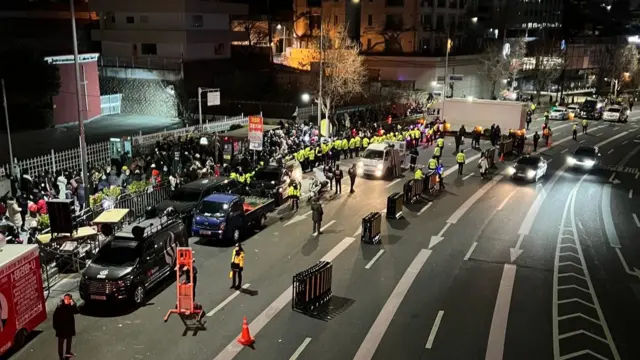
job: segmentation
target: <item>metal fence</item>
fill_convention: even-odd
[[[120,114],[121,110],[122,94],[114,94],[110,95],[104,95],[100,96],[101,108],[101,115]]]
[[[114,57],[100,56],[100,66],[103,67],[130,68],[155,69],[156,70],[173,70],[178,71],[182,69],[182,58],[170,58],[148,57],[138,57],[134,56],[130,57]]]

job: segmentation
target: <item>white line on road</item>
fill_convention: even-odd
[[[471,173],[466,176],[462,178],[464,179],[462,180],[466,180],[468,179],[474,175],[474,173]]]
[[[444,311],[440,310],[437,314],[437,315],[428,338],[425,348],[427,349],[431,349],[434,341],[444,313]]]
[[[425,212],[433,203],[431,201],[430,203],[423,207],[417,214],[418,216]]]
[[[551,163],[553,160],[553,158],[549,158],[551,159],[547,160],[547,163]]]
[[[361,226],[359,226],[355,233],[354,233],[352,237],[354,237],[354,238],[361,234],[362,230]]]
[[[230,302],[235,298],[241,294],[241,290],[237,290],[233,293],[222,302],[218,305],[212,310],[208,313],[207,314],[208,318],[212,316],[219,311]],[[245,289],[249,288],[250,284],[246,283],[248,284],[243,285],[241,289]]]
[[[320,228],[320,231],[324,231],[324,230],[332,225],[336,222],[335,220],[331,220],[330,222]]]
[[[565,149],[560,152],[563,153],[564,153],[568,151],[568,148],[565,148]]]
[[[632,199],[633,197],[633,189],[630,189],[628,197],[630,198],[628,199]]]
[[[517,189],[515,190],[513,190],[503,201],[498,207],[497,209],[498,211],[503,209],[506,204],[510,199],[517,191]]]
[[[477,242],[473,242],[470,248],[464,257],[465,262],[467,259],[468,261],[471,256],[477,245]]]
[[[637,172],[634,178],[635,179],[637,180],[639,178],[640,174],[640,171],[638,174]]]
[[[449,223],[448,221],[438,234],[437,236],[442,236],[451,225],[450,221]]]
[[[293,287],[289,286],[282,294],[261,313],[249,324],[251,331],[254,336],[258,334],[267,324],[271,320],[290,302]],[[214,360],[233,360],[244,347],[237,342],[235,337],[215,358]],[[346,237],[324,256],[321,260],[331,262],[339,255],[350,245],[356,240],[352,237]]]
[[[626,145],[624,144],[628,143],[628,140],[627,140],[623,142],[622,141],[622,145]]]
[[[611,184],[605,184],[602,194],[601,210],[605,227],[605,231],[609,242],[612,247],[621,247],[621,246],[615,227],[612,216],[611,207],[611,191],[612,187]]]
[[[365,267],[365,269],[370,269],[378,259],[382,256],[385,251],[384,249],[381,249],[372,259]]]
[[[610,149],[608,152],[608,154],[611,154],[614,150],[615,149]]]
[[[595,134],[595,136],[601,136],[603,133],[602,132],[600,133]]]
[[[632,215],[637,226],[638,227],[640,228],[640,221],[635,213],[632,213]]]
[[[302,353],[306,347],[310,343],[312,339],[309,337],[307,337],[297,349],[294,353],[289,359],[290,360],[297,360],[298,358]]]
[[[552,177],[547,183],[542,192],[539,193],[524,219],[518,232],[518,234],[529,234],[530,231],[533,225],[533,223],[547,195],[559,178],[564,172],[568,168],[565,164],[563,167],[556,171]]]
[[[579,144],[581,144],[585,142],[587,140],[583,140],[579,141]]]
[[[392,186],[400,181],[404,180],[402,179],[404,178],[399,178],[386,185],[386,188],[388,188]]]
[[[398,283],[376,319],[354,357],[354,360],[371,360],[381,341],[390,323],[416,277],[426,262],[432,251],[426,249],[422,249],[415,258]]]
[[[508,319],[516,271],[516,266],[511,264],[505,264],[499,288],[491,324],[488,343],[486,353],[485,360],[501,360],[503,357]]]
[[[490,182],[486,184],[475,193],[464,203],[459,207],[456,211],[446,222],[455,224],[469,209],[476,202],[488,191],[500,181],[504,177],[501,175],[496,175]]]

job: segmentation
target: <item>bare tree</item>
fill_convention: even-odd
[[[380,45],[383,45],[383,53],[399,53],[403,52],[402,41],[401,40],[402,35],[411,31],[411,28],[403,28],[391,29],[387,28],[380,31],[375,31],[375,34],[381,36],[382,40],[371,44],[364,48],[362,52],[369,52],[373,50]]]
[[[526,42],[525,38],[519,37],[521,38],[516,38],[509,41],[510,47],[509,56],[509,76],[512,81],[512,87],[513,89],[513,84],[516,80],[518,75],[522,69],[522,63],[526,55],[527,49]]]
[[[231,25],[232,31],[240,31],[247,32],[249,35],[248,46],[256,45],[265,45],[268,41],[269,34],[268,31],[268,21],[244,20],[234,20]]]
[[[598,88],[602,88],[604,84],[605,78],[611,79],[612,81],[626,78],[625,73],[634,74],[638,68],[638,53],[637,48],[633,45],[601,45],[593,48],[590,53],[589,61],[591,66],[595,67],[598,75],[597,80],[597,84]]]
[[[533,58],[534,62],[533,75],[533,82],[538,100],[542,91],[546,90],[553,81],[556,80],[561,73],[564,67],[564,57],[559,46],[539,46],[535,49]]]
[[[323,76],[322,83],[322,96],[320,97],[319,84],[316,84],[316,92],[315,96],[327,118],[331,118],[335,107],[349,101],[352,97],[363,94],[363,86],[367,76],[367,72],[364,62],[364,58],[359,55],[360,47],[347,36],[345,29],[341,26],[334,26],[326,21],[323,25],[323,43],[321,49],[318,45],[313,51],[309,52],[308,61],[315,61],[322,55],[322,72]],[[312,66],[305,64],[300,64],[302,68],[307,68]]]
[[[496,97],[496,85],[508,76],[509,70],[509,60],[508,56],[503,56],[502,47],[499,43],[491,43],[486,48],[479,58],[480,65],[478,71],[478,72],[486,77],[492,84],[492,89],[491,91],[492,97]]]

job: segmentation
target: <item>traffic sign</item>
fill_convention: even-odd
[[[449,76],[449,81],[462,81],[464,77],[463,75],[459,74],[452,74],[450,75]]]
[[[249,142],[250,142],[249,147],[252,150],[262,150],[263,146],[263,134],[264,130],[263,123],[263,118],[260,116],[249,116],[248,120],[249,120],[248,134]]]
[[[210,106],[220,105],[220,91],[218,90],[212,90],[207,92],[207,105]]]

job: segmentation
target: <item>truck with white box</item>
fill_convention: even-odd
[[[499,125],[503,133],[511,129],[524,129],[525,125],[527,108],[525,103],[508,101],[488,100],[483,100],[471,98],[452,98],[435,102],[429,107],[428,118],[430,121],[438,117],[445,120],[449,124],[448,131],[455,132],[463,125],[469,131],[477,127],[484,129],[490,128],[492,124]]]

